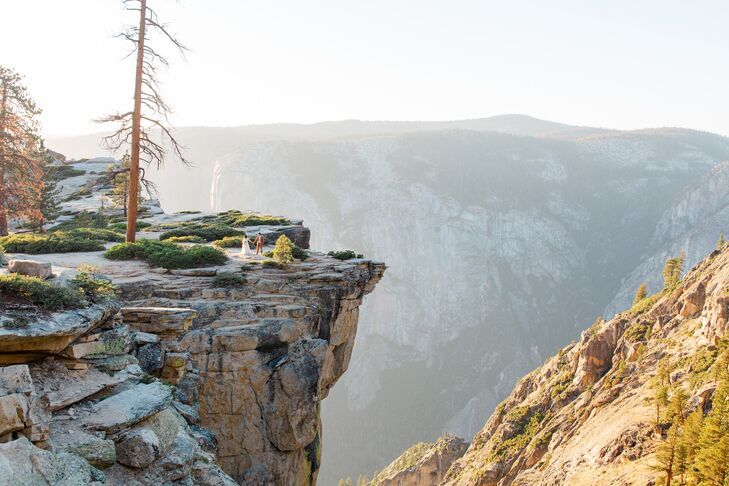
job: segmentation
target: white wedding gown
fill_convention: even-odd
[[[252,254],[247,237],[243,237],[242,240],[242,250],[241,252],[242,256],[252,256]]]

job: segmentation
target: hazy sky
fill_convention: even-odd
[[[234,125],[277,122],[309,122],[344,119],[391,120],[443,120],[482,117],[506,113],[522,113],[566,123],[622,128],[654,126],[683,126],[729,134],[729,0],[638,0],[308,0],[148,0],[172,25],[171,29],[192,49],[185,61],[173,56],[174,64],[163,77],[166,96],[175,111],[172,121],[177,125]],[[128,108],[133,85],[131,60],[122,61],[128,45],[112,36],[129,17],[122,10],[120,0],[1,0],[0,62],[26,75],[26,84],[43,110],[42,121],[45,134],[74,134],[100,130],[91,120],[108,112]]]

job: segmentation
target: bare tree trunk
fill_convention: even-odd
[[[8,235],[8,227],[6,203],[6,191],[4,178],[5,176],[5,156],[3,148],[0,145],[0,236],[4,236]],[[2,100],[0,106],[0,134],[4,133],[7,102],[7,86],[4,86]]]
[[[132,121],[132,136],[131,161],[129,175],[129,206],[127,212],[126,242],[134,242],[136,239],[136,231],[138,200],[139,190],[141,119],[142,85],[146,20],[146,16],[147,10],[146,6],[147,0],[140,0],[140,21],[137,48],[137,58],[134,101],[134,109]]]

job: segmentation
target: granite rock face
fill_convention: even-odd
[[[211,288],[209,276],[185,277],[172,274],[157,274],[149,285],[141,286],[137,282],[126,284],[122,275],[118,279],[125,319],[130,315],[135,329],[148,331],[156,327],[164,331],[165,364],[161,373],[178,386],[178,396],[183,405],[199,407],[200,424],[217,434],[218,461],[225,471],[242,484],[314,484],[319,466],[321,445],[320,403],[348,367],[356,334],[359,310],[363,297],[373,289],[385,270],[385,265],[367,260],[340,261],[313,252],[309,259],[282,269],[268,268],[257,265],[245,272],[246,284],[239,288]],[[158,326],[150,324],[171,313],[163,309],[180,308],[185,305],[194,315],[190,329],[186,324],[173,325],[166,321]],[[177,335],[167,332],[172,328],[181,329]]]

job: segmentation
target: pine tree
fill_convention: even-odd
[[[668,397],[668,388],[664,384],[659,382],[656,386],[654,400],[656,415],[656,424],[659,424],[661,421],[661,408],[667,406],[669,402]]]
[[[110,178],[112,182],[111,201],[114,206],[123,208],[123,214],[126,219],[127,215],[128,197],[129,175],[129,170],[131,162],[131,158],[128,151],[122,158],[118,167],[110,167],[108,170]]]
[[[680,426],[674,423],[668,430],[666,438],[659,445],[655,456],[656,462],[652,467],[664,474],[663,483],[666,486],[671,486],[674,475],[678,473],[685,468],[685,455],[682,451],[680,436]]]
[[[700,408],[690,414],[685,420],[682,428],[681,441],[685,451],[685,461],[687,466],[685,473],[681,479],[681,484],[686,484],[688,477],[694,477],[693,469],[690,465],[694,464],[696,455],[699,449],[699,441],[703,424],[703,413]]]
[[[720,382],[712,400],[712,409],[705,419],[699,442],[699,446],[694,464],[699,486],[726,486],[729,482],[729,372],[725,367],[721,372]]]
[[[58,179],[57,172],[58,168],[50,164],[50,160],[47,156],[43,169],[43,186],[40,195],[40,199],[38,203],[38,212],[33,222],[40,233],[44,232],[44,226],[48,221],[56,218],[60,212],[60,207],[58,199],[61,190],[57,186]]]
[[[633,303],[633,305],[635,305],[647,297],[647,286],[645,283],[641,283],[636,292],[635,297]]]
[[[42,161],[40,155],[40,139],[37,134],[38,126],[36,119],[40,112],[22,84],[22,77],[10,69],[0,66],[0,236],[8,235],[8,217],[25,217],[31,220],[39,218],[39,204],[43,183]]]
[[[150,186],[139,163],[161,167],[165,160],[167,151],[171,150],[178,159],[187,164],[182,148],[166,123],[170,108],[161,96],[161,90],[156,76],[159,68],[169,64],[168,60],[150,44],[150,34],[155,33],[168,41],[182,53],[187,49],[167,29],[167,24],[163,23],[155,11],[148,4],[149,0],[122,0],[127,10],[138,12],[140,22],[118,35],[132,43],[136,58],[133,106],[130,111],[107,116],[97,121],[119,123],[117,130],[105,139],[108,148],[115,152],[128,145],[131,151],[130,158],[127,213],[126,241],[134,242],[136,237],[138,197],[140,192],[140,183]],[[153,132],[157,132],[161,137],[161,142]]]
[[[725,245],[725,239],[724,234],[725,233],[721,232],[719,238],[717,242],[717,249],[721,250]]]
[[[680,281],[685,261],[685,252],[682,251],[678,257],[673,257],[668,259],[665,264],[661,275],[664,277],[664,287],[668,289],[675,287]]]

